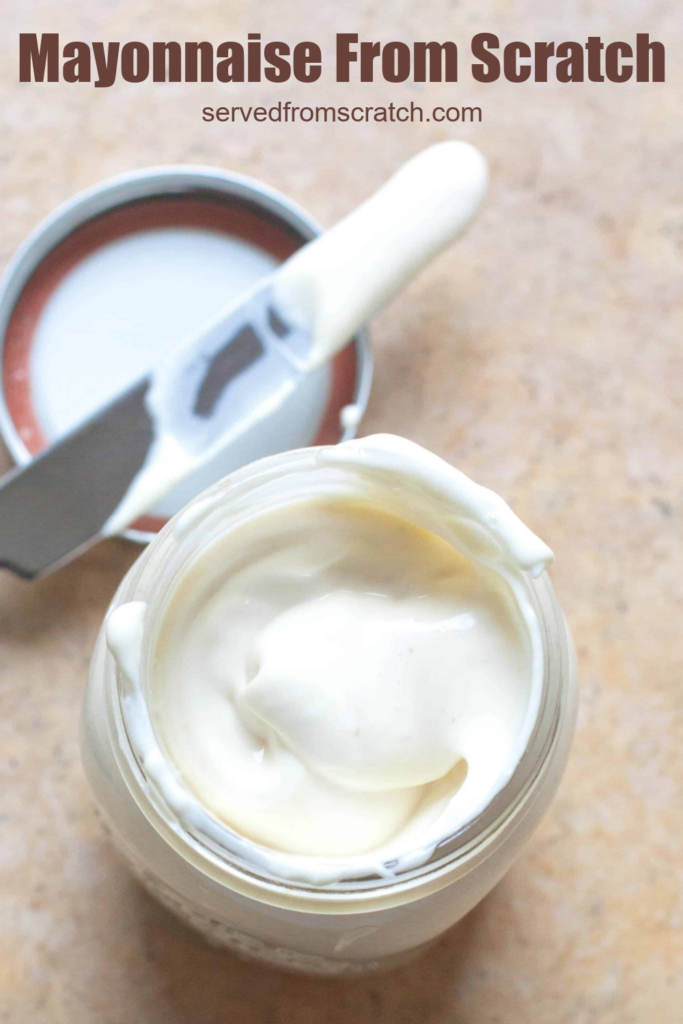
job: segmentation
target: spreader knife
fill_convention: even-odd
[[[481,154],[468,143],[448,142],[431,147],[414,157],[368,200],[330,230],[301,249],[264,282],[173,349],[145,377],[27,465],[9,472],[0,482],[0,565],[28,579],[53,571],[104,536],[118,533],[199,465],[275,409],[295,390],[305,375],[333,357],[365,322],[432,258],[466,228],[482,202],[487,186],[487,167]]]

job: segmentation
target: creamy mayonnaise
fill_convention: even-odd
[[[317,450],[310,489],[237,523],[211,542],[174,582],[152,629],[144,602],[120,606],[108,619],[108,642],[131,686],[126,712],[148,775],[182,822],[246,854],[275,874],[321,883],[376,872],[390,874],[427,860],[437,843],[479,813],[510,778],[527,742],[537,714],[543,669],[541,638],[523,574],[539,575],[553,555],[524,525],[501,499],[418,446],[399,438],[379,436]],[[210,497],[180,517],[176,530],[198,529],[214,507]]]

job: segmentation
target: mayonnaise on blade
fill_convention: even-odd
[[[223,447],[277,414],[280,418],[286,402],[294,419],[307,394],[326,379],[325,366],[367,321],[421,269],[469,226],[483,201],[488,181],[488,168],[478,149],[466,142],[449,141],[434,145],[413,157],[376,192],[343,220],[294,254],[272,275],[272,295],[254,291],[255,303],[249,307],[249,328],[258,335],[273,312],[282,314],[285,322],[304,330],[305,349],[296,348],[297,369],[283,375],[282,362],[270,352],[238,374],[237,386],[228,390],[225,409],[244,407],[240,415],[204,436],[201,423],[222,422],[215,412],[204,418],[185,409],[213,359],[233,330],[231,317],[241,301],[223,310],[198,333],[175,348],[152,370],[145,402],[155,434],[144,462],[120,504],[101,529],[104,537],[118,533],[180,482],[219,455]],[[356,430],[363,411],[358,404],[347,405],[340,413],[341,430]],[[196,446],[197,425],[204,443]]]
[[[279,875],[318,883],[396,872],[427,861],[437,843],[479,813],[510,778],[530,736],[538,708],[543,670],[542,644],[523,572],[540,573],[552,554],[516,517],[504,502],[423,449],[399,438],[379,436],[311,452],[305,477],[288,495],[286,479],[278,502],[216,535],[175,580],[154,623],[145,621],[145,604],[123,605],[109,619],[108,640],[121,668],[130,679],[142,661],[142,622],[147,635],[146,671],[134,678],[126,713],[154,783],[181,822]]]

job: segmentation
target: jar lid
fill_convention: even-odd
[[[2,351],[0,430],[17,463],[23,464],[78,425],[147,372],[162,354],[252,287],[319,232],[318,224],[290,200],[259,182],[215,169],[182,166],[148,169],[109,180],[76,196],[39,225],[11,262],[0,295],[0,343]],[[370,386],[371,362],[367,337],[361,334],[328,365],[303,380],[296,392],[266,420],[256,425],[200,470],[179,485],[125,532],[130,539],[147,541],[196,494],[225,475],[258,458],[313,444],[329,444],[353,436],[355,423],[339,417],[348,404],[363,412]]]

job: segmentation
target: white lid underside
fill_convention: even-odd
[[[226,304],[248,290],[277,266],[277,261],[263,250],[224,233],[200,228],[170,227],[144,230],[107,243],[74,266],[50,296],[37,324],[30,360],[31,388],[36,416],[48,441],[55,441],[92,415],[95,411],[146,373],[163,352],[202,325]],[[304,380],[298,390],[272,417],[257,426],[173,490],[150,511],[152,515],[171,516],[205,487],[250,461],[288,449],[311,445],[319,431],[329,399],[330,371],[325,366]]]

